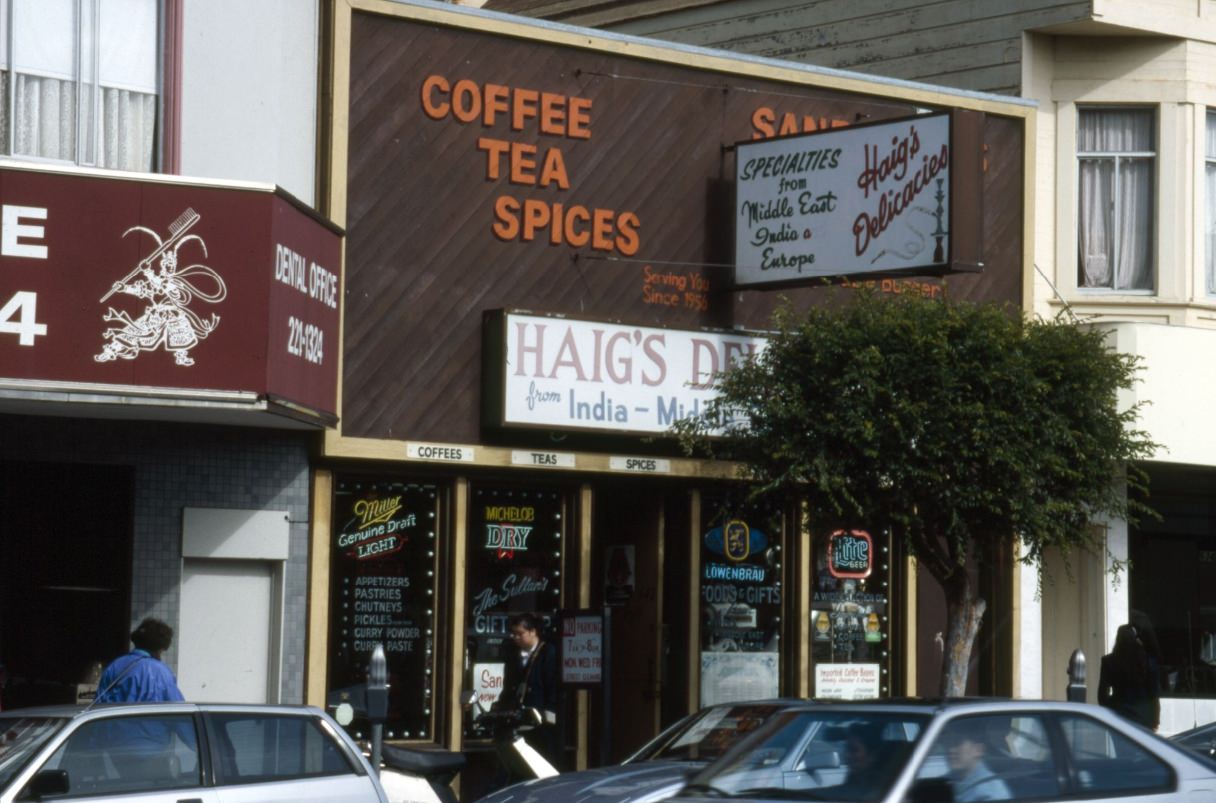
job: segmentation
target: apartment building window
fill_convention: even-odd
[[[158,43],[158,0],[0,0],[0,152],[20,158],[63,162],[114,169],[148,171],[153,169],[157,129]]]
[[[1206,115],[1205,160],[1205,232],[1206,245],[1205,264],[1206,288],[1208,294],[1216,294],[1216,112],[1208,111]]]
[[[1079,175],[1078,288],[1118,291],[1144,291],[1153,289],[1155,145],[1155,113],[1149,109],[1115,108],[1088,108],[1079,110],[1077,144]]]

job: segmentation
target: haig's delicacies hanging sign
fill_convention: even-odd
[[[798,136],[741,143],[736,146],[735,275],[737,285],[789,284],[827,277],[915,271],[940,272],[959,260],[953,228],[960,222],[952,215],[952,205],[960,202],[953,189],[954,155],[951,115],[942,113]]]
[[[497,311],[486,316],[486,386],[484,418],[494,428],[524,427],[590,430],[617,433],[663,433],[677,421],[700,414],[714,394],[713,378],[739,360],[763,351],[765,339],[748,333],[676,330]]]

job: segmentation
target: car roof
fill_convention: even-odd
[[[965,711],[971,713],[990,713],[1055,710],[1092,714],[1103,709],[1092,704],[1049,700],[984,697],[944,698],[924,698],[906,697],[853,701],[818,700],[798,708],[808,710],[823,711],[827,710],[848,711],[921,713],[930,714],[952,711]]]
[[[57,705],[10,709],[0,712],[0,717],[7,718],[28,717],[73,718],[89,713],[103,713],[107,714],[131,712],[146,713],[151,709],[179,711],[223,711],[227,712],[316,714],[321,710],[313,706],[284,704],[220,703],[195,703],[175,702],[103,703],[92,705]]]

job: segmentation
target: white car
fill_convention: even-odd
[[[891,803],[969,803],[973,801],[1139,801],[1145,803],[1193,803],[1216,800],[1216,763],[1165,739],[1099,706],[1056,702],[977,699],[943,701],[831,703],[783,711],[772,717],[762,728],[688,782],[672,802],[739,800],[758,801],[778,800]]]
[[[371,767],[349,736],[321,709],[305,706],[152,703],[19,709],[0,713],[0,803],[35,800],[138,801],[142,803],[309,803],[313,801],[389,803]]]

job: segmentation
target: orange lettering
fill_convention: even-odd
[[[485,96],[483,124],[488,127],[494,124],[497,113],[506,113],[509,107],[506,101],[510,89],[504,85],[488,84],[485,87]]]
[[[492,227],[493,233],[500,239],[506,241],[514,240],[519,234],[519,223],[518,219],[519,203],[513,198],[509,196],[500,196],[495,203],[495,216],[497,220]]]
[[[591,132],[589,128],[592,101],[586,98],[574,97],[569,100],[569,120],[567,130],[567,135],[572,138],[591,139]]]
[[[548,186],[554,182],[562,189],[568,189],[570,185],[568,175],[560,149],[556,148],[549,148],[546,153],[543,167],[541,172],[540,181],[541,186]]]
[[[525,143],[513,142],[511,146],[511,182],[517,184],[536,185],[536,163],[534,157],[537,151],[537,146]]]
[[[512,129],[518,131],[524,129],[524,121],[529,118],[537,118],[537,102],[539,94],[536,90],[516,88],[514,96],[512,119]]]
[[[539,125],[541,133],[559,136],[563,134],[566,120],[565,101],[565,96],[556,93],[542,92],[541,97],[541,113]]]
[[[581,205],[577,205],[570,208],[565,218],[565,239],[573,247],[583,247],[590,241],[590,233],[586,231],[578,232],[575,228],[575,222],[577,218],[586,224],[591,218],[589,211]]]
[[[613,231],[612,210],[596,208],[594,212],[593,221],[593,234],[592,247],[597,250],[612,250],[612,242],[609,238]]]
[[[636,214],[629,211],[620,215],[617,222],[619,233],[616,243],[617,250],[624,256],[633,256],[638,250],[640,243],[638,228],[640,228],[640,222]]]
[[[533,199],[528,199],[524,203],[522,240],[531,241],[535,239],[536,231],[545,227],[551,219],[549,206],[545,202]]]
[[[775,130],[772,125],[775,120],[775,112],[770,108],[761,106],[757,108],[753,113],[751,120],[754,131],[751,139],[763,139],[775,136]]]
[[[560,202],[553,205],[552,220],[552,224],[550,228],[550,243],[553,245],[560,245],[562,241],[563,228],[564,224],[563,217],[563,206]]]
[[[507,141],[486,137],[479,137],[477,145],[478,150],[486,151],[487,157],[487,163],[486,178],[494,181],[500,177],[500,164],[502,156],[506,153],[511,144]]]
[[[794,114],[788,112],[783,115],[781,125],[778,134],[783,135],[799,133],[798,121]]]
[[[471,122],[480,116],[481,100],[476,83],[468,79],[462,79],[455,84],[452,94],[452,114],[460,121],[466,123]]]
[[[424,112],[429,117],[435,120],[440,120],[448,114],[450,107],[446,101],[437,104],[432,102],[433,90],[437,89],[441,92],[446,94],[450,88],[446,79],[438,75],[431,75],[424,80],[421,90],[421,100]]]

